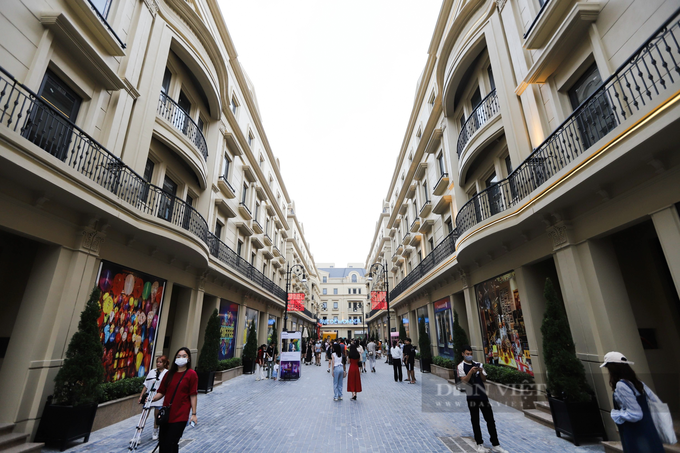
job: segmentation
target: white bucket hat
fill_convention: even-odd
[[[618,352],[608,352],[604,357],[604,363],[601,364],[600,367],[605,367],[609,363],[625,363],[631,365],[635,363],[630,361],[624,356],[624,355]]]

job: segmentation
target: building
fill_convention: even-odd
[[[191,348],[195,364],[209,314],[219,309],[225,330],[223,357],[241,354],[247,326],[255,322],[262,344],[285,316],[287,266],[299,263],[314,282],[318,272],[260,118],[255,90],[240,63],[216,0],[114,0],[105,2],[48,0],[39,4],[17,2],[2,7],[5,31],[0,38],[0,120],[0,283],[4,289],[0,329],[0,422],[17,423],[17,431],[34,433],[81,312],[94,286],[102,289],[101,335],[106,347],[104,358],[108,381],[145,373],[154,362],[152,354],[172,356],[181,345]],[[289,329],[317,326],[310,310],[315,286],[305,289],[304,308],[289,319]],[[136,360],[112,360],[122,349],[121,358],[134,352]]]
[[[366,285],[365,270],[361,263],[350,263],[345,267],[335,267],[335,263],[318,263],[318,269],[320,294],[319,320],[321,327],[321,334],[328,333],[335,333],[338,338],[350,338],[365,337],[366,333],[365,314],[368,293]]]
[[[601,2],[562,0],[443,0],[408,124],[364,267],[385,262],[390,278],[390,309],[395,319],[409,320],[411,325],[425,317],[436,355],[451,355],[453,312],[457,312],[472,344],[476,359],[499,363],[533,373],[538,383],[545,382],[540,328],[545,306],[542,288],[549,277],[562,295],[578,355],[587,371],[611,438],[618,436],[609,415],[611,400],[607,374],[598,367],[607,351],[623,351],[643,378],[676,413],[679,409],[680,325],[680,254],[680,167],[675,148],[680,116],[677,47],[665,45],[680,37],[677,2],[659,1]],[[378,310],[368,313],[369,328],[385,331],[386,311]]]

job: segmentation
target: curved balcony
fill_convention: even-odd
[[[165,221],[190,233],[206,245],[209,252],[221,262],[242,274],[247,279],[268,291],[281,300],[286,300],[285,291],[240,257],[209,230],[207,223],[201,214],[183,200],[146,181],[123,162],[85,132],[0,67],[0,97],[0,121],[6,128],[39,147],[62,162],[53,165],[66,165],[116,197],[121,204],[125,204],[137,211]]]
[[[202,132],[198,126],[189,115],[189,113],[184,110],[171,98],[161,91],[160,93],[158,109],[158,115],[165,119],[184,135],[185,135],[207,162],[208,150],[206,142]]]
[[[680,48],[667,45],[680,39],[680,8],[629,58],[559,126],[505,179],[477,194],[462,206],[456,217],[456,230],[459,235],[498,213],[517,205],[554,176],[581,156],[595,144],[624,122],[632,122],[631,117],[643,109],[649,110],[665,99],[661,93],[676,93],[679,81],[677,75],[680,71]]]

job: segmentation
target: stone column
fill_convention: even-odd
[[[429,329],[430,339],[432,346],[432,353],[433,357],[439,355],[439,352],[437,340],[436,326],[434,310],[434,306],[433,302],[429,302],[427,305],[428,318],[429,322]]]
[[[236,334],[235,352],[234,357],[242,357],[243,348],[244,344],[244,338],[248,333],[244,331],[246,323],[246,313],[247,305],[245,296],[243,296],[241,304],[238,311],[236,331],[235,336]]]
[[[481,328],[481,322],[476,295],[474,291],[474,287],[471,283],[469,275],[462,270],[461,277],[464,285],[463,290],[465,301],[468,329],[467,333],[469,338],[471,348],[472,348],[475,360],[485,363],[483,343],[483,338]],[[456,362],[459,359],[455,358]]]
[[[674,282],[677,293],[680,295],[680,218],[678,213],[678,209],[674,206],[670,207],[652,214],[652,220],[664,253],[668,267]]]
[[[172,293],[174,289],[174,285],[172,281],[167,281],[165,287],[159,319],[157,337],[157,341],[154,356],[157,358],[163,355],[163,350],[166,346],[164,343],[167,331],[167,326],[171,305],[171,301]],[[169,355],[176,353],[170,349],[172,345],[166,345],[169,349],[168,358],[171,362],[175,359]]]

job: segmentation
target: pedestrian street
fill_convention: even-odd
[[[343,401],[333,402],[332,376],[327,371],[327,362],[322,361],[322,367],[302,365],[301,378],[297,381],[256,381],[254,375],[242,375],[220,385],[211,393],[198,396],[198,424],[196,428],[187,427],[180,445],[180,452],[419,452],[472,452],[474,443],[469,413],[466,407],[438,406],[437,383],[444,392],[455,391],[455,399],[464,402],[465,397],[446,385],[446,380],[430,374],[423,375],[416,369],[417,385],[394,382],[392,367],[384,363],[384,359],[376,363],[376,373],[361,373],[363,390],[355,403],[348,398],[346,379],[343,385]],[[501,445],[512,453],[529,452],[603,452],[603,447],[595,443],[575,447],[572,442],[555,437],[555,431],[529,420],[519,410],[493,405]],[[134,417],[92,433],[89,443],[73,442],[68,452],[126,452],[138,418]],[[138,452],[149,453],[154,449],[150,419]],[[491,448],[486,425],[481,421],[486,448]],[[51,446],[43,452],[59,451]]]

